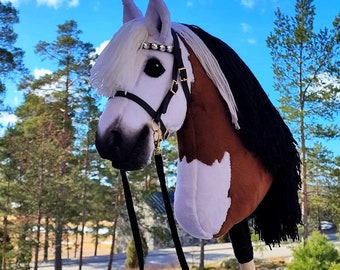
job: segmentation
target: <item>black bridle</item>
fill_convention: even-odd
[[[184,254],[178,234],[176,224],[167,190],[163,166],[163,162],[160,149],[160,142],[167,137],[168,132],[161,118],[162,114],[166,113],[169,104],[172,98],[178,92],[178,77],[180,78],[180,82],[188,104],[190,101],[190,93],[187,81],[187,73],[183,63],[181,50],[178,37],[174,30],[171,29],[174,44],[171,52],[174,56],[174,63],[172,73],[172,82],[171,86],[157,110],[155,110],[141,98],[136,95],[129,92],[119,91],[116,92],[115,96],[127,98],[135,102],[139,105],[151,116],[153,123],[152,124],[153,133],[155,144],[155,162],[162,192],[163,200],[167,215],[169,225],[178,258],[182,269],[189,270]],[[126,173],[124,170],[120,170],[122,179],[126,203],[137,254],[140,269],[144,270],[144,260],[141,237],[140,234],[136,214],[134,209],[132,197]],[[165,46],[163,45],[152,44],[150,49],[164,51]],[[153,122],[157,125],[155,128]]]
[[[187,73],[183,63],[181,50],[178,37],[175,31],[171,29],[174,44],[172,48],[171,52],[174,56],[174,62],[172,72],[172,81],[171,86],[162,101],[158,109],[155,110],[148,104],[142,99],[136,95],[132,93],[123,91],[117,91],[114,97],[124,97],[129,99],[135,102],[143,108],[151,117],[154,122],[160,125],[161,130],[163,138],[166,138],[168,134],[167,130],[161,118],[162,114],[166,114],[168,106],[173,96],[177,93],[178,89],[178,76],[188,104],[190,100],[190,94],[189,87],[187,81]],[[162,46],[166,47],[163,45],[152,44],[152,45],[148,47],[152,50],[156,50],[165,51],[159,48]]]

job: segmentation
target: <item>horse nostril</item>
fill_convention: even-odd
[[[122,137],[119,131],[113,130],[112,132],[111,130],[112,138],[113,146],[116,146],[117,147],[121,145],[122,141]]]

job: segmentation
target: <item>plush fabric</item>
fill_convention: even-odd
[[[230,190],[225,190],[225,197],[231,197],[231,205],[229,210],[225,215],[225,221],[220,224],[220,229],[214,233],[216,237],[220,236],[227,232],[234,224],[239,222],[250,215],[256,208],[263,198],[271,185],[271,176],[256,157],[248,150],[243,145],[231,123],[227,107],[220,95],[216,87],[208,77],[193,52],[189,48],[190,54],[190,61],[192,65],[195,76],[195,81],[192,85],[191,102],[187,112],[187,116],[181,129],[177,132],[180,163],[184,160],[189,164],[184,167],[186,171],[177,173],[182,176],[178,181],[185,181],[192,184],[192,193],[195,189],[194,185],[199,181],[208,181],[212,186],[216,185],[214,172],[212,171],[210,177],[204,174],[200,175],[194,175],[198,178],[205,178],[200,180],[183,177],[182,175],[192,176],[191,170],[196,170],[197,163],[194,161],[197,160],[209,166],[221,161],[227,152],[230,156],[231,176],[231,183]],[[197,216],[197,213],[187,214],[202,209],[193,204],[190,211],[187,207],[176,206],[175,210],[180,211],[185,211],[184,216],[189,219],[192,216]],[[208,198],[213,200],[215,195],[209,193]],[[178,183],[176,188],[182,187],[182,184]],[[209,189],[202,192],[208,193]],[[224,169],[228,173],[228,167]],[[177,211],[176,216],[180,216]],[[190,192],[189,188],[185,191]]]
[[[216,233],[220,231],[221,227],[225,220],[226,216],[231,204],[231,199],[228,195],[231,181],[231,170],[229,153],[226,152],[220,161],[216,160],[211,164],[208,165],[197,159],[188,162],[185,156],[178,162],[174,209],[176,220],[186,232],[195,237],[201,239],[212,239]]]
[[[195,54],[204,69],[207,76],[212,80],[221,96],[226,103],[228,107],[229,112],[231,116],[231,120],[236,129],[240,128],[238,121],[238,117],[237,113],[238,109],[232,92],[229,84],[218,62],[213,54],[205,44],[199,37],[199,36],[188,27],[182,24],[178,23],[172,23],[172,27],[176,32],[180,36],[184,39],[187,44]]]
[[[134,19],[143,17],[142,13],[132,0],[123,0],[123,23],[125,23],[129,21]]]
[[[300,161],[299,154],[296,149],[296,143],[289,129],[282,119],[278,112],[272,104],[256,78],[246,65],[234,51],[222,41],[217,38],[212,36],[196,26],[191,26],[187,26],[198,35],[213,54],[217,60],[228,81],[236,102],[238,110],[238,120],[240,127],[236,132],[243,145],[255,156],[272,176],[273,184],[266,196],[254,213],[255,228],[263,240],[268,244],[274,244],[279,242],[288,238],[297,239],[298,237],[297,225],[301,223],[301,212],[299,204],[298,193],[301,184],[300,173]]]
[[[251,241],[249,223],[248,224],[248,219],[245,219],[239,223],[234,225],[229,231],[229,236],[231,241],[235,256],[237,258],[238,262],[242,264],[250,262],[253,258],[253,252],[254,254],[253,247]]]
[[[154,0],[149,2],[145,16],[145,23],[148,29],[149,35],[161,44],[172,44],[171,26],[171,22],[170,15],[168,9],[165,4],[162,0]]]
[[[189,82],[193,81],[191,91],[191,100],[186,111],[187,103],[181,88],[171,100],[166,115],[161,116],[164,123],[172,132],[178,130],[179,156],[177,192],[175,205],[176,215],[183,226],[195,235],[205,238],[222,235],[253,212],[255,228],[267,244],[275,244],[290,237],[294,239],[298,237],[297,226],[301,221],[301,211],[299,205],[297,192],[301,184],[299,167],[300,161],[293,136],[251,71],[233,50],[223,42],[195,26],[176,24],[171,24],[170,15],[162,0],[150,0],[144,19],[132,0],[123,0],[124,10],[124,25],[115,35],[100,56],[91,71],[91,81],[101,94],[111,97],[119,90],[134,94],[156,109],[160,106],[161,102],[171,83],[171,72],[166,72],[157,78],[151,77],[143,72],[146,60],[152,57],[160,59],[165,71],[172,70],[173,55],[159,51],[144,50],[142,46],[144,41],[167,45],[173,45],[171,26],[180,35],[190,52],[190,64],[187,58],[186,49],[182,48],[185,66],[187,67]],[[109,102],[99,122],[96,145],[99,152],[111,153],[103,157],[117,161],[115,167],[122,169],[138,169],[149,163],[154,148],[149,114],[137,103],[121,97],[114,97]]]

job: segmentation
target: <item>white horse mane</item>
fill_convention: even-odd
[[[138,78],[138,73],[141,69],[143,64],[138,54],[142,48],[141,45],[148,39],[148,32],[143,20],[137,19],[125,23],[117,33],[113,37],[101,54],[91,71],[91,84],[98,89],[98,93],[111,98],[117,90],[129,91],[135,84]],[[227,80],[216,59],[201,39],[192,31],[184,25],[177,23],[172,23],[172,28],[181,36],[192,49],[204,68],[208,76],[214,83],[218,89],[221,95],[227,104],[231,115],[231,119],[236,129],[240,128],[238,123],[237,110],[237,106]]]
[[[196,56],[199,60],[207,74],[209,78],[213,81],[220,93],[223,98],[227,104],[231,115],[231,119],[236,129],[240,129],[238,122],[237,111],[237,107],[232,93],[228,82],[218,63],[216,59],[201,39],[191,30],[186,26],[182,24],[176,23],[172,23],[172,27],[178,34],[184,38],[184,39],[192,49]]]

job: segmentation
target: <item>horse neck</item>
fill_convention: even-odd
[[[194,183],[207,181],[212,185],[218,185],[231,178],[230,190],[225,192],[231,199],[231,205],[226,220],[223,224],[221,230],[214,236],[219,237],[229,230],[233,225],[241,221],[252,213],[267,193],[272,182],[272,177],[262,165],[259,159],[246,149],[233,126],[228,108],[215,85],[207,76],[204,70],[191,50],[190,55],[190,59],[195,77],[195,81],[192,85],[191,102],[187,110],[187,114],[183,125],[177,134],[180,163],[186,158],[186,164],[195,163],[191,161],[197,160],[213,168],[217,161],[221,163],[225,156],[230,157],[230,168],[226,168],[222,171],[209,170],[209,174],[196,175],[200,180],[195,179]],[[195,175],[195,173],[180,172],[182,176],[189,175]],[[189,170],[190,166],[182,166],[185,170]],[[222,182],[215,182],[216,179],[222,178]],[[194,181],[191,179],[181,179],[183,181]],[[195,164],[191,169],[195,170]],[[218,174],[222,172],[222,176]]]
[[[228,148],[233,147],[233,140],[238,141],[237,145],[241,145],[231,124],[228,108],[215,85],[206,74],[204,69],[197,58],[189,47],[190,56],[190,60],[195,78],[191,88],[191,100],[184,123],[180,130],[177,132],[179,155],[181,161],[185,155],[188,162],[197,159],[210,166],[216,160],[221,161]]]

